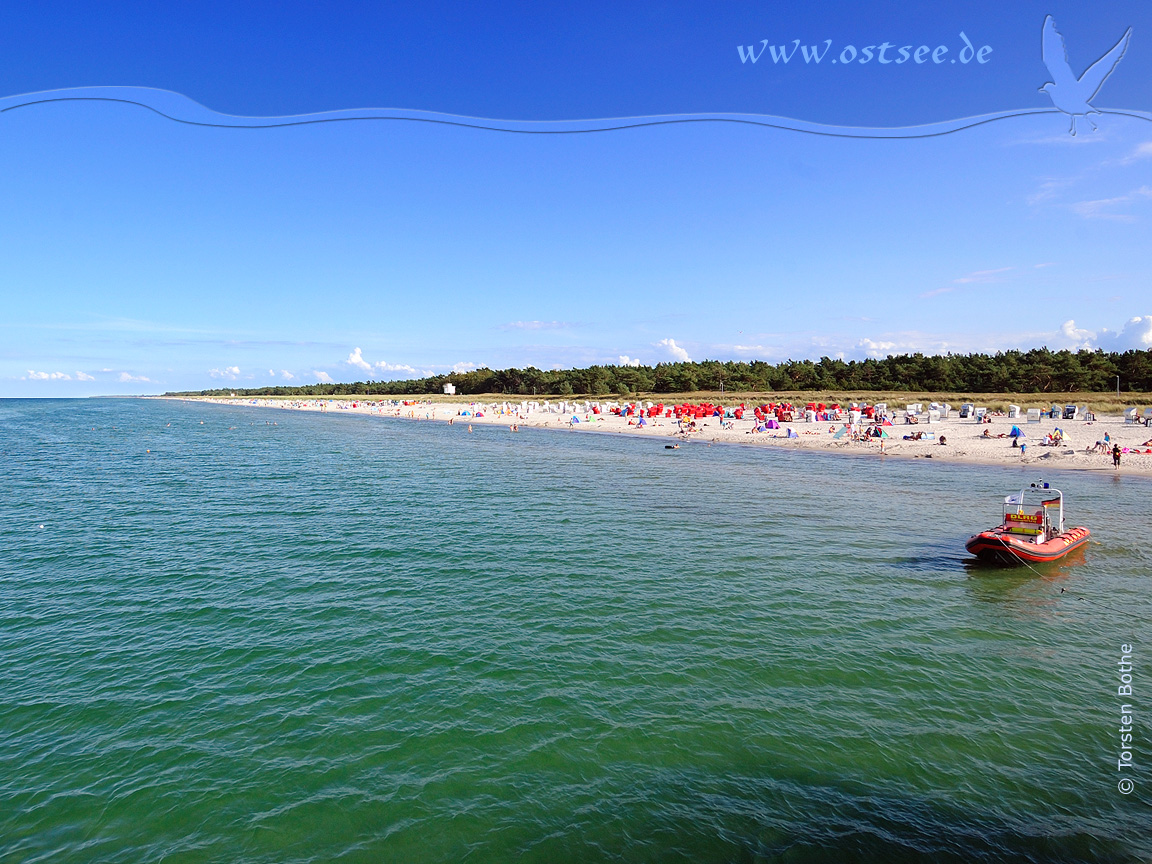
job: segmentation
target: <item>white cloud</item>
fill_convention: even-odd
[[[1152,348],[1152,315],[1132,317],[1115,337],[1115,350],[1121,351],[1132,350],[1144,350]]]
[[[1033,207],[1053,200],[1059,197],[1062,191],[1073,185],[1076,181],[1071,178],[1062,178],[1060,179],[1050,179],[1041,183],[1037,191],[1027,198],[1027,203]]]
[[[1126,165],[1142,159],[1152,157],[1152,141],[1148,141],[1140,144],[1127,156],[1120,160],[1120,163]]]
[[[897,343],[892,341],[875,341],[871,339],[865,338],[859,341],[856,347],[862,351],[867,357],[878,358],[885,357],[893,353],[897,350]]]
[[[375,368],[382,372],[403,372],[415,375],[420,375],[422,371],[406,364],[390,364],[382,361],[375,364]],[[458,366],[469,364],[457,364]],[[454,370],[457,371],[467,371],[465,370]]]
[[[1003,273],[1008,272],[1014,269],[1012,266],[993,269],[976,271],[953,281],[958,284],[977,283],[985,283],[998,281],[997,276]]]
[[[269,369],[267,373],[269,377],[273,377],[275,376],[275,372],[273,369]]]
[[[452,366],[452,372],[461,373],[472,371],[480,367],[475,363],[469,362],[458,362]]]
[[[296,376],[288,370],[284,370],[282,369],[280,373],[281,377],[286,380],[293,380]]]
[[[209,370],[209,375],[213,378],[235,380],[240,376],[240,370],[238,366],[231,366],[224,369],[213,369]]]
[[[1078,202],[1072,205],[1073,211],[1084,218],[1091,219],[1105,219],[1130,222],[1136,219],[1131,213],[1116,212],[1115,208],[1119,208],[1138,200],[1152,198],[1152,187],[1144,185],[1124,195],[1111,198]]]
[[[520,321],[510,322],[500,326],[500,329],[507,330],[551,330],[564,329],[574,326],[568,322],[556,321]]]
[[[985,334],[990,341],[986,344],[966,344],[961,337],[906,331],[908,332],[884,333],[873,338],[865,337],[857,339],[839,355],[843,359],[883,358],[892,355],[920,353],[930,355],[937,355],[952,352],[987,351],[1006,339],[1011,343],[1012,337],[994,334]]]
[[[954,279],[950,285],[934,289],[920,294],[920,298],[929,298],[954,291],[962,286],[970,284],[988,284],[1002,281],[1002,274],[1012,271],[1014,267],[1005,267],[978,271],[974,271],[961,277]]]
[[[732,346],[731,350],[740,355],[755,355],[756,358],[762,358],[780,356],[784,353],[782,348],[777,345],[766,345],[762,344],[752,345],[741,345],[737,344]]]
[[[145,376],[134,376],[127,372],[121,372],[118,377],[118,381],[125,383],[136,382],[155,383]]]
[[[346,361],[348,364],[369,372],[373,369],[372,365],[363,359],[361,348],[357,347],[350,353]]]
[[[621,366],[638,367],[642,365],[641,361],[635,358],[631,358],[626,355],[620,355],[618,359],[618,365]]]
[[[28,375],[22,380],[72,380],[70,375],[60,372],[39,372],[32,370],[28,370]]]
[[[350,354],[345,362],[366,372],[394,373],[401,372],[415,377],[431,375],[431,370],[420,370],[408,364],[394,364],[383,361],[372,363],[368,361],[363,357],[361,349],[357,347]],[[476,368],[474,364],[457,364],[457,366],[465,366],[469,369]],[[454,366],[454,371],[467,371],[467,369],[459,369]]]
[[[328,373],[317,370],[313,370],[313,374],[320,383],[334,383],[333,380]]]
[[[686,350],[676,344],[674,340],[670,338],[665,338],[656,343],[656,347],[664,348],[669,355],[676,360],[682,362],[691,362],[691,359]]]
[[[1084,329],[1076,328],[1074,320],[1070,319],[1062,324],[1060,332],[1066,346],[1078,348],[1083,347],[1088,347],[1095,338],[1095,333]]]
[[[1060,332],[1062,347],[1093,350],[1098,348],[1106,351],[1123,352],[1129,350],[1146,350],[1152,347],[1152,315],[1131,317],[1118,332],[1103,328],[1098,331],[1093,331],[1076,327],[1072,319],[1062,325]]]
[[[94,376],[85,373],[81,371],[77,371],[76,375],[76,379],[80,381],[93,381],[95,380]]]

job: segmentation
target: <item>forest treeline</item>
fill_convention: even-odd
[[[300,386],[271,386],[244,389],[232,387],[200,391],[197,395],[236,395],[332,396],[366,394],[403,396],[442,393],[445,382],[455,384],[457,394],[574,394],[598,396],[701,391],[903,391],[926,392],[1023,393],[1103,392],[1116,389],[1116,375],[1122,392],[1152,392],[1152,349],[1111,353],[1100,351],[1053,351],[1043,348],[992,354],[942,355],[907,354],[855,361],[826,358],[778,363],[719,361],[661,363],[655,366],[624,366],[600,365],[577,369],[541,370],[533,367],[496,370],[485,368],[410,380],[312,384]]]

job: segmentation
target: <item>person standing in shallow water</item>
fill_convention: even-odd
[[[1114,470],[1119,468],[1121,460],[1121,450],[1118,443],[1113,443],[1112,456],[1114,464]]]

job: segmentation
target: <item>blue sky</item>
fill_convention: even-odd
[[[548,367],[685,358],[758,359],[1076,346],[1152,347],[1152,265],[1146,253],[1152,209],[1152,122],[1106,114],[1072,137],[1064,114],[1032,114],[930,139],[860,141],[730,124],[665,126],[582,135],[530,136],[402,122],[354,122],[272,129],[213,129],[177,124],[132,105],[58,101],[0,114],[0,293],[0,396],[63,396],[409,376],[479,365]],[[12,14],[0,38],[0,95],[95,85],[155,86],[180,92],[217,112],[261,116],[379,106],[531,121],[700,112],[762,113],[842,126],[902,126],[1015,109],[1051,108],[1039,43],[1045,13],[1054,14],[1077,74],[1133,27],[1131,47],[1094,102],[1099,107],[1152,111],[1152,12],[1134,3],[1090,11],[1070,4],[972,4],[947,12],[932,4],[821,4],[798,10],[768,3],[660,4],[542,10],[538,4],[217,8],[191,3],[160,11],[129,5],[44,7]],[[962,46],[961,29],[977,48],[989,44],[988,63],[859,64],[742,63],[736,45],[831,43],[833,58],[847,45]]]

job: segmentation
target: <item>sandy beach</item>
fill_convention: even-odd
[[[892,426],[882,427],[889,437],[885,439],[855,437],[848,433],[837,435],[846,425],[841,421],[783,423],[779,429],[756,432],[756,420],[713,417],[698,419],[692,431],[672,417],[647,418],[641,427],[637,418],[612,414],[611,409],[627,403],[543,400],[534,403],[477,401],[371,400],[327,398],[313,399],[201,397],[163,397],[173,399],[284,410],[373,415],[422,422],[452,423],[464,429],[494,427],[524,430],[545,428],[580,433],[616,434],[658,439],[667,445],[723,443],[759,447],[775,447],[898,459],[929,458],[948,462],[993,465],[1031,465],[1040,470],[1083,470],[1152,476],[1152,433],[1152,429],[1140,423],[1125,423],[1121,416],[1097,415],[1094,420],[1051,420],[1028,423],[1025,418],[991,417],[991,422],[981,423],[952,416],[934,423],[905,424],[899,410]],[[1007,435],[1015,424],[1025,433],[1023,452]],[[1123,450],[1119,470],[1113,467],[1110,445],[1117,442]],[[1043,439],[1058,428],[1064,433],[1061,443],[1046,447]],[[1109,453],[1093,447],[1108,436]],[[599,405],[601,413],[593,413],[591,405]]]

